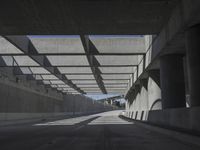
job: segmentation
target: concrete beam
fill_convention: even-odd
[[[21,50],[23,52],[28,55],[29,53],[32,54],[38,54],[37,50],[35,48],[30,40],[27,36],[4,36],[4,38],[8,40],[11,43]],[[47,57],[45,56],[30,56],[31,58],[41,66],[45,66],[44,68],[48,70],[50,73],[55,74],[55,76],[59,78],[61,80],[65,80],[63,81],[71,87],[83,94],[85,94],[85,92],[81,90],[76,85],[71,82],[72,83],[68,82],[65,82],[69,80],[64,76],[63,75],[61,79],[61,76],[54,73],[55,69],[50,68],[52,67],[52,66]],[[56,71],[57,72],[59,72],[58,68]]]
[[[89,61],[90,66],[94,66],[96,67],[91,67],[91,69],[95,78],[96,81],[103,94],[107,94],[107,92],[103,82],[103,79],[101,75],[101,72],[98,67],[100,67],[100,64],[94,56],[95,55],[87,55],[88,63]],[[94,53],[98,53],[98,51],[94,45],[93,45],[88,36],[81,35],[80,38],[81,36],[81,40],[86,54],[90,54],[91,51],[94,51]]]

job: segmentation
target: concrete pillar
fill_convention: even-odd
[[[187,62],[189,81],[189,89],[190,97],[191,107],[200,106],[200,94],[199,90],[200,82],[200,25],[197,25],[192,27],[187,31],[186,32],[186,39],[187,57]]]
[[[174,54],[172,55],[166,55],[161,57],[160,62],[160,77],[161,85],[162,103],[162,108],[164,109],[171,108],[175,108],[186,107],[185,94],[184,72],[183,61],[183,56]]]

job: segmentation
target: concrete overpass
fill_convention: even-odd
[[[3,149],[11,149],[15,148],[24,149],[65,149],[72,145],[73,149],[168,149],[199,149],[200,124],[199,119],[200,104],[198,87],[200,83],[199,58],[200,24],[200,0],[194,0],[114,0],[95,1],[83,0],[47,0],[40,1],[28,0],[6,0],[0,7],[0,16],[1,20],[0,27],[0,108],[0,125],[4,126],[1,130],[0,142]],[[85,94],[116,94],[125,95],[126,101],[126,111],[120,113],[121,118],[118,117],[119,112],[91,115],[117,108],[110,105],[105,105],[85,96]],[[15,128],[12,124],[21,124]]]
[[[0,14],[2,19],[1,30],[1,34],[6,35],[31,35],[35,34],[40,35],[48,34],[55,35],[61,34],[64,35],[68,34],[75,35],[84,34],[88,35],[95,34],[141,34],[155,34],[159,33],[161,29],[167,22],[170,16],[173,9],[180,0],[136,0],[132,1],[128,0],[120,1],[122,0],[108,0],[101,1],[75,0],[76,1],[68,0],[59,0],[59,2],[52,0],[44,0],[40,2],[28,0],[29,1],[18,0],[10,1],[8,0],[3,3]]]

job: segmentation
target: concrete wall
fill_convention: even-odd
[[[12,113],[19,112],[39,113],[52,112],[59,112],[63,110],[62,105],[62,98],[58,98],[52,97],[48,95],[38,92],[34,91],[24,87],[18,86],[16,85],[18,84],[9,83],[6,81],[2,82],[0,82],[0,93],[1,97],[0,101],[0,112],[8,112]]]
[[[42,119],[50,117],[54,117],[59,116],[63,114],[63,98],[62,94],[55,92],[57,91],[50,90],[46,91],[43,86],[39,85],[37,85],[35,81],[28,81],[22,80],[22,79],[16,82],[16,78],[12,74],[12,70],[1,70],[0,75],[0,125],[5,123],[7,121],[11,122],[12,121],[19,121],[31,119]]]
[[[165,127],[169,127],[174,129],[187,130],[187,131],[200,133],[200,120],[199,116],[200,112],[200,107],[195,107],[191,108],[185,108],[171,109],[152,111],[149,112],[148,118],[147,120],[149,123]]]
[[[157,110],[162,109],[161,100],[161,90],[160,88],[152,78],[149,78],[148,83],[148,110]]]
[[[162,109],[161,100],[161,90],[160,88],[154,80],[150,77],[149,77],[147,81],[147,85],[146,87],[141,85],[139,92],[137,92],[136,96],[132,103],[127,102],[126,105],[126,116],[133,119],[140,120],[146,120],[148,119],[148,115],[149,111],[154,110],[160,110]]]
[[[64,111],[69,113],[80,114],[88,114],[100,112],[104,111],[108,111],[114,109],[116,109],[115,108],[107,104],[103,104],[93,100],[91,98],[81,95],[71,95],[69,94],[64,96]]]
[[[140,91],[137,95],[135,99],[132,104],[126,102],[126,111],[127,109],[125,116],[132,119],[159,126],[172,129],[189,132],[190,133],[200,134],[200,116],[199,118],[200,111],[200,107],[181,108],[171,109],[162,109],[161,96],[161,91],[159,87],[156,83],[152,78],[148,78],[148,85],[146,90],[144,87],[141,87]]]
[[[138,111],[127,111],[125,115],[127,117],[132,119],[159,126],[166,128],[174,129],[177,130],[184,131],[196,134],[200,134],[200,120],[199,116],[200,112],[200,107],[195,107],[191,108],[185,108],[158,110],[154,110],[148,111],[150,110]]]
[[[93,100],[82,95],[64,95],[55,91],[51,89],[46,90],[43,85],[38,85],[34,80],[30,81],[25,80],[21,79],[16,82],[16,77],[12,75],[12,70],[0,70],[0,125],[5,123],[5,121],[20,121],[38,119],[44,119],[54,117],[61,117],[75,115],[82,115],[111,110],[114,109],[110,105],[106,105],[93,101]]]
[[[161,96],[161,92],[160,88],[153,79],[149,77],[147,85],[147,88],[143,86],[141,86],[139,91],[136,95],[136,97],[133,102],[134,103],[127,103],[128,106],[127,107],[128,111],[132,111],[153,110],[162,109],[161,106],[161,100],[160,102]]]

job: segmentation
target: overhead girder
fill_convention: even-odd
[[[82,35],[80,36],[83,46],[83,47],[87,56],[87,59],[91,67],[91,69],[95,78],[96,81],[103,94],[107,94],[107,92],[103,82],[103,79],[101,75],[101,72],[98,67],[100,67],[100,65],[96,58],[95,59],[94,55],[87,55],[91,53],[90,52],[98,53],[98,51],[94,45],[92,43],[89,38],[89,36]]]
[[[68,85],[72,88],[79,92],[83,94],[85,94],[85,92],[83,91],[74,84],[68,80],[66,76],[62,75],[55,74],[55,72],[60,73],[60,71],[56,68],[51,68],[52,66],[47,57],[45,56],[36,56],[30,55],[28,54],[33,54],[37,55],[38,53],[34,46],[30,40],[27,36],[4,36],[4,38],[14,45],[19,49],[25,54],[26,54],[31,58],[37,63],[41,66],[44,66],[44,68],[61,80],[62,80]]]

